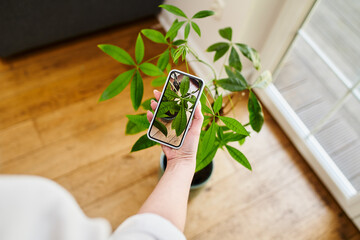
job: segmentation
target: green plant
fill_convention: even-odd
[[[251,129],[257,132],[261,130],[264,120],[261,104],[253,92],[253,88],[263,88],[271,81],[271,73],[267,71],[262,72],[253,84],[249,84],[241,73],[242,67],[241,55],[251,61],[254,68],[259,71],[261,67],[259,55],[256,50],[243,43],[233,43],[232,38],[232,29],[228,27],[219,30],[219,35],[227,41],[212,44],[206,51],[214,53],[214,62],[224,57],[223,67],[228,77],[220,79],[212,65],[199,58],[197,53],[188,45],[188,37],[192,28],[199,37],[201,37],[201,31],[195,20],[211,16],[214,12],[205,10],[197,13],[190,18],[180,9],[171,5],[159,5],[164,9],[181,18],[175,20],[164,36],[161,32],[151,29],[143,29],[138,35],[135,47],[135,60],[126,51],[116,46],[106,44],[98,45],[100,49],[121,63],[131,66],[132,69],[120,74],[105,90],[101,96],[100,101],[110,99],[118,94],[131,82],[130,90],[132,103],[135,110],[142,106],[144,110],[152,110],[150,106],[151,98],[142,102],[143,88],[142,73],[156,78],[152,81],[152,86],[162,86],[165,82],[167,74],[174,64],[184,61],[189,72],[186,56],[190,55],[199,62],[206,65],[212,73],[212,78],[201,97],[201,102],[204,121],[198,148],[196,171],[200,170],[211,162],[218,149],[227,150],[232,157],[245,167],[251,170],[251,165],[243,153],[237,149],[229,145],[230,142],[237,142],[241,145],[250,134]],[[233,92],[249,91],[248,106],[249,122],[243,125],[234,118],[224,116],[223,105],[223,96],[219,93],[221,88]],[[128,121],[126,128],[126,134],[135,134],[148,129],[149,125],[145,113],[134,115],[127,115]],[[144,61],[144,54],[145,48],[142,37],[143,36],[156,43],[167,45],[166,50],[160,54]],[[178,96],[165,95],[168,100],[176,99],[177,103],[162,111],[161,114],[177,114],[182,108],[185,112],[185,101],[194,101],[190,98],[186,99],[185,94],[179,93]],[[131,151],[138,151],[158,144],[147,138],[145,133],[134,145]],[[184,39],[176,39],[179,30],[184,27]],[[184,127],[175,123],[174,127],[180,135]],[[181,118],[180,113],[175,118]],[[163,129],[162,134],[168,134]],[[150,63],[156,60],[157,64]],[[157,125],[159,129],[164,127]]]

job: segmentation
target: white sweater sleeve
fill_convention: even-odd
[[[32,176],[10,175],[0,175],[0,239],[9,240],[17,239],[28,240],[43,240],[47,239],[70,240],[104,240],[108,239],[115,240],[122,239],[126,240],[141,239],[148,240],[159,239],[185,239],[184,235],[175,226],[165,219],[154,214],[142,214],[131,217],[118,227],[118,228],[112,236],[109,222],[104,219],[98,218],[88,218],[83,212],[73,197],[64,188],[52,181],[44,178]]]

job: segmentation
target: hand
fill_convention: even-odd
[[[201,104],[199,104],[195,110],[194,117],[192,123],[186,136],[183,144],[180,149],[174,149],[164,145],[161,145],[163,151],[167,158],[168,164],[191,164],[195,169],[196,161],[196,156],[201,129],[203,121],[203,116],[201,112]],[[147,118],[150,123],[154,115],[151,111],[147,111]],[[161,92],[154,90],[154,96],[158,101],[161,95]],[[152,99],[151,103],[151,107],[154,111],[156,108],[158,103]]]

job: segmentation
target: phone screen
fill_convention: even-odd
[[[202,91],[203,87],[203,80],[176,70],[172,70],[169,75],[167,80],[153,120],[148,133],[149,137],[160,142],[175,148],[180,147],[189,127],[190,119],[192,118],[194,109]]]

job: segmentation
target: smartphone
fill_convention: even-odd
[[[189,128],[197,105],[199,101],[204,88],[204,81],[197,77],[178,70],[171,70],[169,73],[156,109],[148,130],[147,135],[149,139],[160,143],[175,149],[179,149],[182,145]]]

